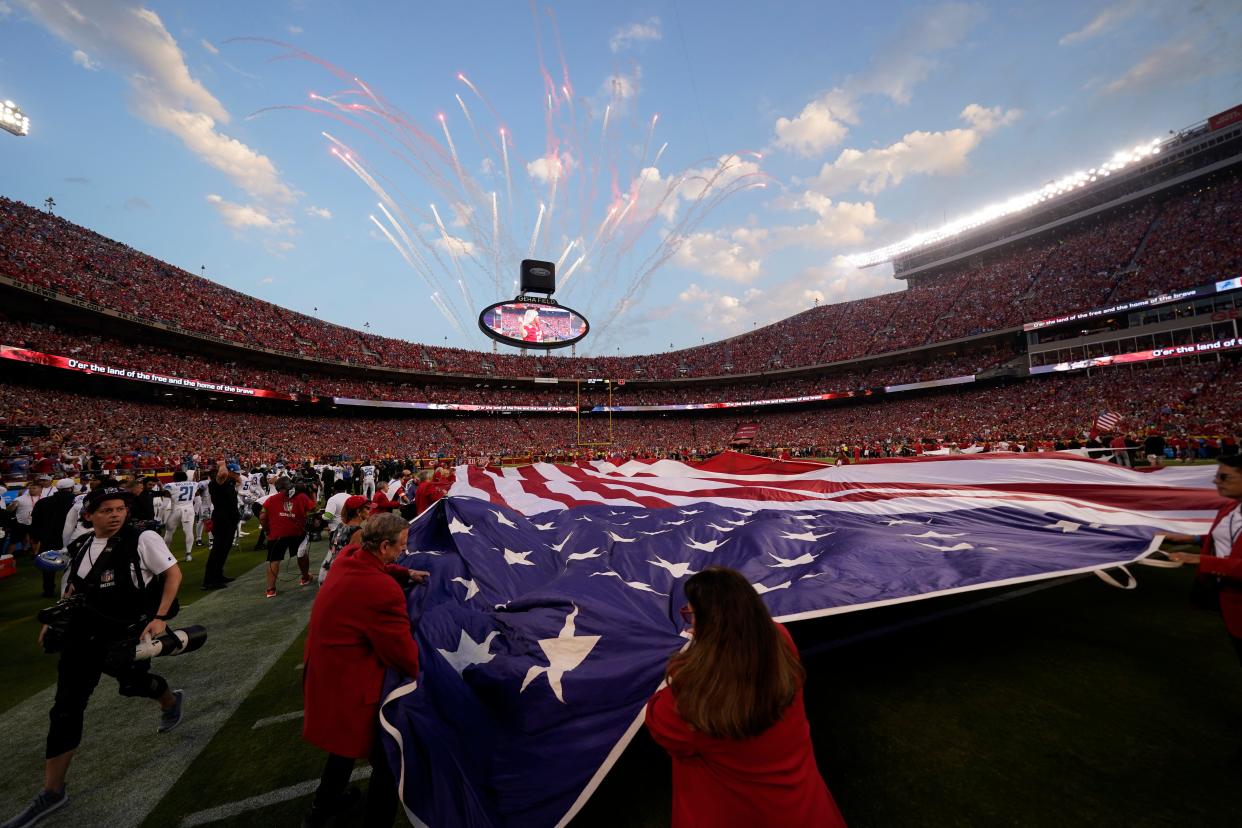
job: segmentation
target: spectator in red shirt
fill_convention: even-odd
[[[774,623],[761,599],[739,571],[713,566],[691,577],[684,585],[688,606],[682,610],[694,633],[690,646],[670,659],[666,685],[648,703],[646,721],[653,738],[671,755],[673,768],[673,827],[758,828],[765,826],[845,826],[842,817],[817,768],[803,702],[804,672],[792,640],[783,626]]]
[[[316,504],[304,491],[295,491],[292,482],[287,478],[281,478],[276,484],[278,491],[265,501],[260,517],[260,521],[268,536],[267,556],[268,564],[266,598],[273,598],[277,595],[276,584],[281,562],[285,556],[296,557],[301,574],[300,587],[313,583],[309,571],[308,545],[306,541],[306,520],[309,513],[316,508]]]

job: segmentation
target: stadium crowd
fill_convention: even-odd
[[[829,363],[1017,326],[1024,322],[1213,281],[1242,267],[1242,182],[1234,176],[1199,188],[1153,199],[1077,225],[947,266],[942,272],[917,276],[906,290],[843,303],[820,306],[752,332],[710,344],[646,356],[561,357],[503,355],[414,343],[341,327],[252,298],[162,262],[64,220],[15,201],[0,198],[0,273],[14,280],[190,331],[243,344],[335,362],[487,376],[610,377],[620,379],[655,379],[767,372],[775,369]]]
[[[491,387],[480,384],[461,385],[367,380],[323,372],[297,373],[187,353],[177,349],[16,318],[0,313],[4,344],[117,368],[135,369],[180,378],[269,390],[296,395],[345,397],[372,400],[491,405],[570,406],[578,403],[578,391],[573,384]],[[726,385],[669,387],[618,384],[611,387],[613,405],[652,405],[769,399],[885,386],[973,374],[993,368],[1018,356],[1013,350],[990,347],[942,357],[912,357],[873,367],[846,371],[837,369],[809,378],[763,378]],[[588,385],[581,402],[594,405],[609,404],[604,385]]]
[[[783,412],[708,411],[670,415],[583,416],[561,415],[352,416],[274,413],[256,411],[138,402],[16,384],[0,385],[0,426],[43,427],[46,437],[18,437],[8,451],[8,468],[33,469],[40,458],[56,458],[67,466],[82,468],[89,456],[102,457],[105,469],[176,468],[186,456],[226,456],[248,466],[314,458],[469,457],[566,459],[592,454],[705,456],[726,449],[739,423],[758,422],[761,428],[752,448],[763,451],[792,449],[809,456],[835,456],[843,443],[852,455],[877,446],[996,447],[1002,442],[1049,448],[1081,439],[1102,411],[1116,412],[1127,430],[1140,437],[1154,431],[1175,440],[1232,438],[1242,415],[1242,371],[1234,360],[1144,367],[1121,367],[979,387],[959,387],[928,394],[889,396]]]

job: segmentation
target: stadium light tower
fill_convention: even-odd
[[[21,137],[29,134],[29,118],[25,116],[12,100],[4,100],[0,105],[0,128],[14,135]]]

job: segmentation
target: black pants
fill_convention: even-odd
[[[224,566],[233,545],[238,524],[236,519],[213,519],[212,544],[204,574],[204,584],[211,584],[221,582],[224,577]]]
[[[1242,663],[1242,637],[1231,636],[1232,643],[1240,663]]]
[[[395,776],[389,766],[380,736],[377,732],[370,757],[372,769],[362,825],[366,828],[391,828],[396,815],[398,804],[398,795]],[[340,797],[347,788],[356,759],[329,753],[314,800],[314,808],[325,813],[331,813]]]
[[[104,641],[74,643],[68,641],[58,663],[58,678],[54,704],[50,713],[50,725],[46,743],[45,757],[49,759],[78,747],[81,741],[85,709],[102,675],[107,674],[117,679],[119,694],[125,696],[158,699],[167,691],[168,685],[165,679],[150,672],[150,661],[139,661],[121,669],[105,666],[103,658],[107,645]]]

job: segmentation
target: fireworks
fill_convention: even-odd
[[[331,155],[377,196],[383,220],[373,214],[369,219],[427,289],[431,303],[460,335],[472,327],[476,289],[490,302],[508,298],[500,292],[512,280],[505,275],[523,257],[556,260],[560,274],[559,294],[588,299],[585,308],[600,335],[637,303],[654,273],[669,260],[715,208],[736,193],[764,185],[757,152],[745,161],[739,153],[699,160],[684,171],[663,176],[658,168],[670,145],[663,141],[649,163],[660,115],[644,119],[640,136],[627,133],[625,108],[633,103],[616,84],[607,102],[577,98],[550,15],[561,63],[561,82],[554,81],[543,61],[542,46],[536,30],[536,47],[544,90],[531,97],[544,114],[543,152],[524,164],[515,136],[479,86],[459,71],[455,76],[483,106],[487,114],[473,113],[460,93],[451,94],[475,141],[477,156],[455,142],[448,112],[436,112],[439,130],[429,130],[394,106],[374,87],[321,59],[282,42],[286,55],[326,69],[347,87],[331,95],[310,94],[313,105],[268,108],[297,109],[335,120],[355,132],[373,158],[392,158],[398,169],[377,166],[354,145],[324,131]],[[480,182],[503,174],[503,187]],[[420,192],[425,209],[403,193]],[[459,293],[465,307],[459,308],[453,294]]]

